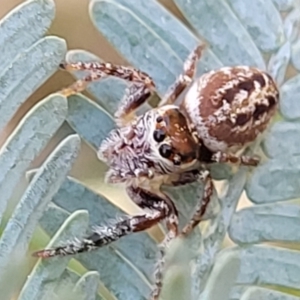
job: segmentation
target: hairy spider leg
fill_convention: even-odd
[[[155,278],[154,287],[151,294],[151,300],[158,300],[162,289],[163,274],[165,263],[165,259],[166,251],[165,251],[171,241],[178,236],[178,215],[176,210],[176,213],[171,214],[166,221],[166,224],[168,231],[163,241],[159,246],[160,250],[160,257],[156,264],[155,269],[154,276]]]
[[[197,65],[197,64],[201,57],[203,51],[205,47],[204,45],[199,45],[192,51],[184,63],[183,69],[183,73],[179,75],[179,76],[174,83],[173,83],[164,96],[159,105],[160,106],[168,104],[173,104],[178,97],[183,91],[192,81],[196,73]]]
[[[59,92],[66,97],[68,97],[72,95],[74,95],[83,91],[86,89],[89,83],[100,79],[106,76],[105,75],[105,74],[101,72],[92,72],[83,78],[78,80],[72,84],[68,87],[64,88]]]
[[[153,194],[145,191],[139,188],[127,187],[127,192],[130,198],[140,207],[144,209],[152,209],[153,205],[157,205],[156,202],[161,206],[163,202],[169,208],[168,213],[165,219],[166,223],[167,231],[166,235],[163,241],[159,246],[160,250],[160,257],[157,262],[155,267],[154,278],[154,284],[151,295],[151,300],[157,300],[161,292],[162,286],[162,281],[163,277],[162,275],[165,263],[165,249],[168,245],[170,241],[174,239],[178,234],[178,213],[176,208],[173,202],[165,193],[159,192],[162,195]],[[153,199],[160,199],[161,202],[153,201]]]
[[[134,216],[127,216],[121,220],[111,225],[94,227],[91,235],[82,240],[77,239],[63,246],[37,251],[32,254],[34,257],[48,258],[56,256],[61,256],[74,255],[79,253],[91,251],[107,245],[129,234],[146,230],[164,220],[166,221],[168,232],[160,247],[161,251],[160,252],[161,256],[156,264],[155,275],[155,281],[151,296],[151,299],[158,299],[161,291],[162,283],[162,274],[164,263],[165,248],[170,241],[178,235],[178,213],[171,199],[165,195],[163,198],[155,194],[140,188],[128,187],[127,190],[129,196],[138,206],[147,211],[145,214]]]
[[[118,108],[115,114],[116,121],[119,126],[121,126],[132,120],[134,116],[134,111],[144,103],[145,103],[152,93],[156,92],[154,82],[148,74],[132,67],[128,67],[109,63],[93,62],[79,62],[75,63],[69,63],[61,64],[60,67],[68,71],[81,70],[91,71],[90,75],[78,80],[69,87],[62,90],[62,93],[66,96],[72,95],[85,90],[89,83],[100,79],[104,77],[111,76],[117,77],[126,80],[132,83],[126,88],[124,97],[121,100]]]
[[[179,174],[174,180],[167,183],[167,185],[178,186],[188,184],[196,181],[200,182],[204,182],[204,195],[199,196],[199,201],[194,213],[192,217],[188,223],[184,228],[180,235],[188,235],[201,221],[206,211],[208,205],[212,196],[214,186],[210,175],[208,170],[197,171],[193,170],[194,171],[189,171]],[[157,261],[156,268],[154,275],[155,275],[155,286],[152,292],[150,300],[158,300],[161,292],[162,288],[163,273],[165,265],[165,261],[166,249],[171,241],[178,236],[178,217],[177,212],[167,218],[167,224],[168,232],[160,246],[160,251],[161,259]]]
[[[113,224],[104,226],[97,226],[92,229],[92,233],[88,237],[81,240],[77,239],[63,246],[38,251],[33,253],[33,256],[44,258],[59,256],[75,255],[75,254],[94,250],[107,245],[119,239],[132,233],[143,231],[150,228],[165,219],[173,219],[174,209],[174,205],[170,204],[156,195],[140,188],[130,189],[130,197],[137,205],[144,209],[147,208],[147,212],[143,214],[134,216],[127,216]],[[177,216],[177,211],[174,212]]]

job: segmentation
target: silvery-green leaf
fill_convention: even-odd
[[[96,294],[98,289],[99,281],[99,276],[98,272],[93,271],[89,271],[91,272],[87,272],[84,276],[83,275],[77,283],[75,287],[75,292],[81,295],[81,299],[88,300],[96,300]]]
[[[241,298],[248,295],[251,297],[257,295],[261,295],[261,299],[256,297],[252,300],[259,300],[257,299],[268,300],[299,300],[299,298],[286,294],[280,292],[265,288],[254,286],[241,285],[237,285],[233,287],[229,300],[241,300],[245,298]],[[258,291],[258,293],[255,292]]]
[[[94,271],[90,271],[81,276],[70,269],[66,268],[62,274],[57,282],[57,284],[61,286],[61,291],[63,288],[64,281],[73,286],[73,291],[69,290],[58,300],[75,300],[76,295],[81,296],[80,300],[87,300],[91,299],[100,300],[107,299],[102,297],[96,293],[97,289],[95,291],[94,297],[92,292],[96,284],[99,285],[99,274]],[[78,288],[77,290],[76,285],[85,293],[78,293]]]
[[[292,43],[296,41],[299,35],[300,21],[300,8],[297,7],[294,9],[285,17],[284,22],[284,29],[286,38]]]
[[[70,282],[74,284],[74,288],[75,286],[75,285],[80,279],[81,278],[79,274],[74,272],[74,271],[68,268],[66,268],[60,277],[60,279],[66,279]],[[67,219],[69,217],[69,213],[68,216],[64,219]],[[51,202],[50,204],[52,204]]]
[[[280,12],[281,11],[287,11],[291,10],[294,6],[295,2],[295,0],[272,0],[274,4]]]
[[[0,263],[1,269],[5,268],[15,251],[20,251],[21,248],[24,254],[25,253],[35,228],[47,205],[57,191],[70,170],[74,161],[78,155],[80,144],[80,140],[77,135],[73,135],[62,141],[47,159],[35,175],[22,197],[9,221],[6,226],[0,241]]]
[[[299,140],[300,132],[300,123],[294,122],[281,121],[275,123],[271,128],[264,141],[263,145],[264,151],[269,157],[274,158],[281,156],[298,155],[300,154],[300,138]]]
[[[132,12],[148,26],[150,31],[154,31],[164,42],[168,44],[179,57],[183,63],[191,52],[200,42],[198,38],[179,20],[175,17],[158,2],[154,0],[142,1],[144,0],[118,0],[117,3],[119,3]],[[206,49],[203,54],[198,65],[198,74],[223,66],[222,64],[218,59],[211,51],[210,49]],[[154,18],[148,13],[152,11],[155,12],[156,17]],[[141,62],[137,62],[138,68]]]
[[[200,36],[204,37],[211,49],[225,65],[253,65],[265,69],[265,64],[261,54],[252,40],[249,34],[234,14],[227,3],[222,0],[215,1],[205,0],[201,1],[195,0],[185,1],[187,0],[175,0],[175,2],[186,18],[196,30]]]
[[[231,178],[228,184],[226,192],[222,198],[221,196],[220,203],[222,208],[215,218],[209,221],[209,225],[203,234],[203,251],[200,251],[199,256],[196,261],[196,266],[193,278],[195,288],[194,289],[194,294],[199,295],[203,290],[211,268],[214,262],[216,256],[221,247],[233,214],[236,208],[236,206],[245,186],[247,173],[246,169],[242,168]]]
[[[15,188],[25,171],[36,156],[45,146],[47,144],[66,118],[67,112],[67,103],[66,98],[57,94],[54,94],[41,101],[30,110],[23,119],[0,150],[0,166],[1,170],[0,177],[0,191],[1,195],[0,208],[0,219],[5,210],[7,203]]]
[[[175,81],[177,76],[183,72],[183,62],[198,43],[197,39],[188,32],[183,38],[180,34],[187,31],[185,27],[170,14],[165,11],[162,7],[153,1],[147,4],[141,1],[136,2],[124,2],[120,3],[112,0],[92,1],[91,8],[91,16],[95,25],[101,32],[116,48],[127,60],[140,69],[148,73],[154,80],[156,84],[158,92],[162,95],[166,92],[169,86]],[[199,70],[199,72],[220,66],[219,62],[213,54],[207,50],[202,61],[202,66]],[[155,6],[159,11],[158,13],[167,21],[164,27],[162,23],[164,19],[152,18],[147,17],[143,18],[144,15],[148,15],[149,10],[145,6],[150,7]],[[172,35],[169,34],[171,26],[175,26],[172,29]],[[188,38],[188,45],[183,45]],[[167,31],[169,38],[166,39]],[[190,49],[189,45],[194,45]],[[126,26],[121,25],[125,22]]]
[[[55,72],[59,64],[65,55],[66,47],[65,41],[56,37],[51,36],[41,39],[29,48],[23,52],[14,60],[6,71],[0,75],[0,128],[3,128],[24,101],[41,85]]]
[[[91,271],[86,273],[82,276],[70,269],[66,267],[61,276],[54,281],[47,285],[48,289],[52,288],[55,293],[55,299],[62,300],[90,300],[88,299],[103,300],[103,298],[97,292],[97,288],[93,294],[96,284],[99,285],[99,277],[97,272]],[[53,292],[46,294],[42,300],[53,300]],[[76,288],[77,284],[79,288]]]
[[[246,290],[246,291],[242,296],[241,300],[256,300],[260,299],[275,300],[299,300],[299,297],[294,296],[286,294],[281,292],[268,289],[259,287],[251,287]]]
[[[284,81],[286,73],[287,67],[289,63],[291,55],[291,45],[289,41],[285,42],[276,53],[272,55],[269,61],[267,70],[270,74],[274,78],[278,85],[281,85]]]
[[[252,202],[257,203],[266,203],[287,200],[299,197],[300,195],[300,156],[280,156],[280,157],[266,161],[265,163],[255,168],[252,173],[247,183],[246,187],[247,195]]]
[[[70,269],[66,268],[60,277],[56,280],[54,290],[55,288],[55,293],[59,300],[87,300],[91,299],[100,300],[107,299],[97,294],[97,289],[96,285],[99,286],[99,277],[98,273],[94,271],[90,271],[81,276]],[[46,300],[53,300],[52,298],[48,299]],[[50,298],[53,295],[49,295]],[[93,294],[93,289],[95,291]]]
[[[31,0],[29,1],[25,1],[7,14],[0,22],[0,52],[1,54],[0,59],[1,73],[6,67],[10,65],[12,61],[20,52],[29,47],[45,34],[55,16],[55,9],[53,0]]]
[[[158,35],[150,31],[148,27],[130,11],[119,5],[114,2],[106,1],[98,1],[92,6],[93,19],[97,27],[118,50],[121,54],[127,58],[134,64],[139,63],[139,68],[148,73],[154,78],[157,84],[158,91],[162,94],[166,92],[166,88],[172,84],[175,80],[177,75],[181,72],[182,67],[180,59],[170,46],[160,39]],[[139,43],[139,47],[136,47],[136,43]],[[126,26],[121,25],[125,22]],[[126,41],[123,37],[127,37]]]
[[[195,183],[196,184],[191,184],[183,186],[177,187],[170,187],[164,186],[163,189],[173,200],[178,210],[179,216],[179,224],[181,229],[187,222],[194,211],[197,204],[202,198],[203,194],[203,184]]]
[[[152,279],[157,252],[157,247],[155,242],[151,239],[147,233],[143,232],[130,235],[123,238],[118,241],[91,253],[83,253],[75,257],[88,269],[91,270],[97,270],[100,275],[100,279],[113,294],[118,295],[122,299],[127,299],[131,294],[134,299],[146,299],[150,291],[150,283]],[[80,209],[85,209],[90,213],[90,226],[99,225],[104,225],[116,221],[118,217],[124,215],[124,213],[102,196],[96,194],[75,180],[73,179],[67,179],[53,198],[54,203],[70,213]],[[45,231],[52,234],[45,226],[46,222],[41,223]]]
[[[47,233],[52,236],[59,228],[70,214],[69,212],[62,208],[51,202],[46,209],[43,214],[43,215],[39,221],[39,223],[41,227],[46,229]]]
[[[236,282],[239,285],[257,285],[261,286],[265,285],[278,286],[295,289],[299,289],[300,273],[300,254],[298,251],[285,249],[277,247],[265,246],[252,246],[248,247],[240,248],[237,247],[224,249],[218,254],[218,259],[222,256],[231,253],[237,257],[240,261],[240,267],[238,276]]]
[[[216,180],[222,180],[230,178],[232,175],[232,166],[228,165],[230,164],[220,163],[214,163],[208,167],[211,173],[212,178]]]
[[[54,297],[60,300],[83,300],[83,299],[82,295],[75,291],[74,288],[76,283],[80,278],[80,276],[79,276],[73,272],[72,273],[66,268],[62,274],[62,275],[58,277],[55,281],[51,281],[53,282],[47,284],[47,292],[43,296],[42,300],[52,300],[53,298]],[[77,277],[76,279],[73,277]]]
[[[300,118],[300,108],[299,104],[300,92],[300,75],[296,75],[296,76],[290,79],[282,85],[281,89],[281,93],[280,110],[282,114],[286,119],[293,120],[299,118]]]
[[[164,275],[161,298],[167,300],[172,300],[193,299],[191,293],[191,282],[192,284],[191,276],[192,278],[190,261],[194,256],[201,242],[199,235],[194,232],[192,234],[184,238],[177,238],[171,242],[166,250]]]
[[[253,40],[260,49],[265,52],[269,52],[277,49],[284,41],[284,35],[283,26],[282,22],[281,17],[278,11],[271,0],[255,0],[251,1],[251,8],[242,0],[226,0],[229,4],[251,36]]]
[[[95,98],[100,105],[107,111],[112,115],[113,115],[117,108],[117,107],[125,92],[125,89],[127,85],[125,81],[115,77],[109,76],[109,77],[99,80],[88,85],[87,89]],[[79,61],[84,62],[88,62],[97,61],[102,62],[102,60],[93,54],[87,51],[81,50],[73,50],[68,52],[66,57],[66,61],[70,63]],[[72,72],[78,78],[82,78],[86,72]]]
[[[57,280],[64,272],[71,257],[67,256],[65,257],[56,257],[49,259],[41,259],[37,265],[35,266],[22,290],[18,300],[33,300],[48,299],[46,300],[54,299],[55,295],[53,295],[53,289],[57,282]],[[83,237],[86,232],[88,224],[88,212],[79,210],[73,213],[63,224],[47,246],[49,248],[59,245],[73,236],[79,237]]]
[[[68,115],[67,120],[70,125],[93,149],[97,150],[99,147],[103,139],[105,139],[110,131],[114,128],[114,122],[110,115],[96,103],[88,98],[82,95],[75,95],[68,98],[68,108],[69,112]]]
[[[169,300],[174,300],[191,299],[190,292],[190,282],[191,277],[189,276],[190,274],[190,269],[186,266],[188,266],[188,261],[185,266],[181,265],[183,266],[172,265],[164,277],[164,282],[162,294],[162,299]]]
[[[233,286],[231,291],[229,299],[232,300],[240,300],[242,296],[247,290],[249,287],[246,285],[237,285]]]
[[[5,268],[1,268],[0,277],[0,281],[1,299],[13,299],[17,291],[21,289],[24,283],[24,279],[26,278],[31,267],[31,261],[26,257],[24,257],[23,249],[19,249],[19,251],[14,251],[14,255],[11,255],[10,260]]]
[[[159,93],[164,94],[169,86],[174,82],[182,70],[182,63],[180,58],[173,49],[139,18],[132,12],[115,1],[104,0],[102,1],[95,1],[91,2],[91,18],[95,25],[114,47],[133,64],[138,66],[141,70],[148,73],[155,80]]]
[[[297,69],[297,71],[300,71],[300,38],[299,40],[292,44],[291,49],[291,62],[295,69]]]
[[[240,263],[239,258],[231,253],[227,254],[229,255],[224,255],[216,260],[211,272],[204,291],[201,296],[200,299],[214,300],[218,300],[229,299],[232,287],[236,281],[239,271]]]
[[[251,244],[269,241],[275,242],[279,241],[288,242],[300,242],[300,205],[282,204],[279,203],[275,205],[273,204],[257,205],[243,209],[234,214],[230,225],[229,232],[230,237],[236,244]]]
[[[252,300],[299,300],[299,297],[295,297],[289,294],[285,294],[278,291],[260,287],[243,285],[237,285],[232,288],[231,294],[229,299],[232,300],[240,300],[244,299],[244,295],[249,295],[250,297],[255,296],[255,297],[256,298],[249,298]],[[258,294],[262,296],[260,298],[256,297]],[[259,290],[262,290],[257,293],[255,292]]]

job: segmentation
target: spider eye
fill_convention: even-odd
[[[153,136],[156,142],[161,142],[165,139],[166,135],[164,131],[160,129],[156,130],[155,130],[153,134]]]
[[[165,158],[169,158],[172,154],[172,148],[171,146],[167,144],[163,144],[159,149],[159,152],[161,156]]]
[[[159,123],[163,121],[163,117],[162,116],[158,116],[156,119],[156,122]]]

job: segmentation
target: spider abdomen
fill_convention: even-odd
[[[264,132],[276,110],[279,99],[279,92],[276,84],[269,74],[256,68],[244,66],[226,67],[208,73],[203,75],[195,81],[187,93],[181,107],[189,119],[190,122],[195,126],[199,136],[207,148],[213,151],[225,151],[231,148],[238,149],[255,140],[257,136]]]

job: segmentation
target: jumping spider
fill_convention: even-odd
[[[279,99],[279,91],[274,81],[269,74],[256,68],[246,66],[226,67],[206,73],[193,81],[197,64],[203,50],[203,46],[198,46],[189,56],[184,64],[183,72],[171,87],[157,108],[154,108],[139,116],[135,115],[135,111],[155,92],[155,84],[148,74],[134,68],[98,62],[65,64],[60,65],[67,70],[90,70],[89,75],[61,91],[66,97],[84,90],[88,83],[108,76],[115,76],[131,82],[115,114],[117,128],[111,131],[99,148],[98,155],[109,167],[105,180],[110,183],[125,183],[127,192],[132,201],[146,212],[136,216],[129,216],[113,225],[94,229],[92,235],[81,241],[75,241],[65,246],[38,251],[34,255],[42,258],[69,255],[97,249],[131,233],[145,230],[164,220],[168,231],[162,245],[167,245],[169,241],[179,235],[188,235],[204,216],[213,191],[213,182],[207,167],[211,163],[226,162],[251,166],[256,166],[259,162],[258,157],[241,156],[235,155],[236,151],[242,149],[264,132],[276,111]],[[204,183],[204,195],[199,201],[193,216],[180,233],[178,229],[178,212],[171,199],[161,191],[161,185],[182,185],[196,181]],[[155,284],[151,299],[158,299],[161,288],[163,256],[156,269]],[[178,96],[192,83],[179,107],[174,104]]]

